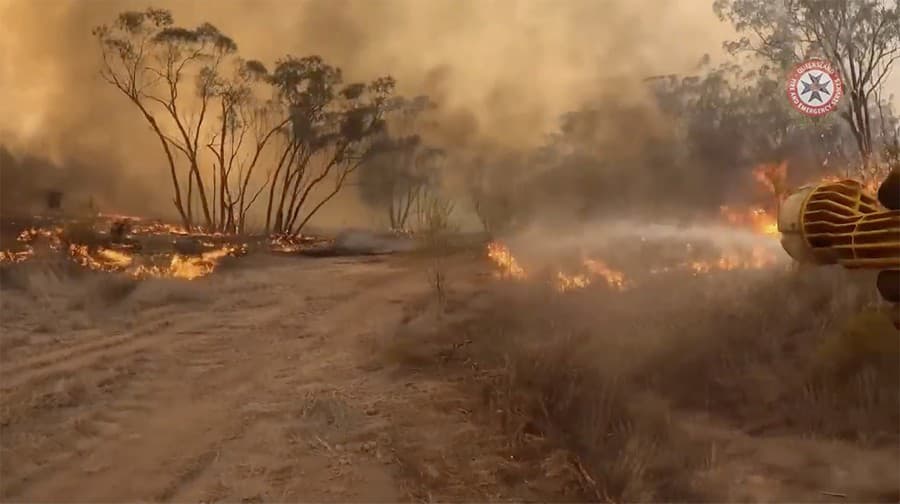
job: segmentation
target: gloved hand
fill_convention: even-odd
[[[884,299],[892,304],[892,312],[894,325],[900,330],[900,270],[886,270],[880,272],[877,279],[877,285],[879,292]],[[900,166],[895,166],[891,171],[887,177],[881,184],[878,191],[878,200],[882,205],[890,210],[900,210]]]
[[[880,203],[886,208],[890,210],[900,210],[900,166],[893,168],[885,180],[880,185],[877,196]]]

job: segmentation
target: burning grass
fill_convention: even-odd
[[[556,258],[530,261],[516,255],[507,243],[494,241],[487,245],[487,257],[497,266],[497,277],[519,280],[539,278],[549,282],[562,292],[585,288],[597,282],[619,291],[629,289],[647,277],[678,272],[688,272],[695,276],[707,274],[717,271],[756,270],[785,265],[785,258],[777,241],[778,235],[775,214],[760,207],[740,210],[724,206],[720,210],[721,230],[744,234],[739,239],[724,245],[714,243],[714,233],[706,233],[701,239],[693,240],[683,231],[675,227],[668,230],[669,235],[653,240],[639,234],[637,227],[626,236],[603,240],[593,251],[581,246],[577,258],[570,257],[561,262]],[[628,271],[627,265],[641,264],[641,268]],[[588,231],[602,236],[605,232],[601,229]],[[552,256],[567,255],[553,252]]]
[[[3,248],[0,252],[0,265],[8,265],[36,259],[63,257],[84,268],[104,272],[116,272],[135,279],[166,278],[193,280],[210,275],[224,260],[245,255],[259,241],[265,241],[267,250],[297,254],[316,240],[309,238],[290,239],[279,237],[269,239],[187,231],[178,226],[154,221],[146,221],[131,217],[102,215],[90,221],[64,221],[35,218],[33,222],[18,224],[8,221],[3,222]]]
[[[80,266],[91,270],[120,273],[136,279],[154,278],[197,279],[209,275],[225,262],[252,252],[262,251],[273,254],[312,257],[329,257],[341,255],[379,254],[408,251],[414,248],[408,239],[359,231],[346,231],[331,239],[316,236],[254,235],[232,235],[194,230],[188,231],[176,225],[119,215],[102,215],[94,219],[67,221],[35,217],[26,222],[0,220],[0,266],[53,257],[65,257]]]
[[[819,440],[789,448],[820,460],[821,471],[805,467],[786,467],[783,474],[770,475],[772,485],[794,485],[789,500],[815,499],[821,490],[833,488],[832,467],[864,467],[868,463],[831,450],[831,440],[841,440],[850,451],[883,450],[900,442],[900,396],[897,389],[900,340],[879,309],[870,277],[833,268],[790,272],[753,259],[752,251],[743,262],[709,260],[710,268],[692,268],[690,260],[674,258],[679,267],[640,272],[612,269],[606,261],[575,259],[585,280],[562,280],[573,273],[544,274],[526,268],[501,242],[492,242],[486,251],[498,275],[507,279],[477,293],[461,291],[451,293],[437,322],[428,311],[410,321],[386,348],[387,358],[404,370],[450,382],[470,397],[474,420],[487,429],[485,440],[499,432],[506,442],[492,445],[493,456],[505,462],[489,484],[462,481],[469,476],[446,467],[459,481],[421,481],[423,495],[443,495],[449,498],[496,498],[496,494],[478,494],[477,488],[505,488],[505,494],[521,496],[525,485],[529,498],[578,501],[728,501],[747,489],[742,476],[772,436]],[[874,478],[837,489],[856,501],[896,500],[897,477],[890,464]],[[900,453],[888,449],[887,459],[896,465]],[[729,481],[710,481],[710,473]]]
[[[627,290],[656,276],[682,273],[697,277],[719,271],[756,270],[784,267],[787,263],[768,247],[758,246],[735,246],[723,249],[711,244],[686,242],[676,245],[670,242],[650,244],[644,243],[632,244],[625,249],[606,250],[602,247],[592,253],[582,251],[578,256],[564,259],[536,260],[526,268],[526,261],[520,260],[504,242],[494,241],[487,245],[486,254],[495,267],[495,276],[502,279],[524,281],[530,279],[552,284],[558,291],[563,292],[581,289],[599,283],[617,291]],[[652,256],[651,261],[642,263],[634,258]],[[657,248],[667,248],[665,254],[655,255]],[[613,262],[621,266],[612,266]]]

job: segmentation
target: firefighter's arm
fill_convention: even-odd
[[[883,206],[891,210],[900,210],[900,166],[895,166],[891,171],[887,177],[882,183],[878,191],[878,200]]]

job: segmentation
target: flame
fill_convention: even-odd
[[[618,290],[623,290],[626,286],[624,273],[611,268],[603,262],[597,259],[585,258],[581,263],[586,271],[570,275],[562,272],[557,272],[556,279],[556,289],[563,292],[575,289],[585,288],[593,283],[595,279],[601,278],[611,287]]]
[[[205,276],[211,273],[215,268],[220,260],[226,256],[235,255],[246,250],[234,247],[224,247],[222,248],[205,252],[198,257],[194,256],[188,256],[177,254],[173,256],[167,269],[163,271],[163,275],[159,275],[157,270],[151,270],[153,276],[169,276],[175,278],[180,278],[191,280]]]
[[[771,208],[756,206],[745,208],[724,205],[720,207],[720,218],[732,226],[750,230],[758,235],[777,237],[779,233],[777,226],[777,207],[787,186],[787,162],[757,165],[752,172],[753,177],[768,194],[774,196]],[[767,247],[763,244],[747,249],[722,250],[716,258],[694,258],[673,264],[654,265],[645,272],[651,275],[657,275],[680,271],[685,271],[697,276],[719,271],[747,270],[773,267],[779,263],[779,255],[774,248]],[[624,273],[614,270],[598,258],[584,258],[582,271],[570,272],[558,271],[553,278],[558,291],[567,291],[586,287],[601,277],[611,287],[621,290],[628,288],[630,284]],[[527,275],[507,246],[499,242],[490,242],[487,255],[506,276],[523,280]],[[819,183],[839,181],[847,178],[836,175],[828,175],[820,178]],[[867,180],[861,183],[874,194],[878,186],[877,181]],[[689,243],[687,247],[689,255],[697,255]]]
[[[0,263],[19,263],[30,259],[35,256],[35,251],[34,244],[39,240],[43,240],[50,249],[57,250],[61,248],[61,239],[62,227],[38,228],[31,227],[20,232],[16,239],[23,246],[23,250],[4,250],[0,251]]]
[[[40,240],[45,241],[50,249],[65,254],[69,259],[83,267],[99,271],[120,272],[132,277],[141,279],[155,277],[193,280],[210,274],[224,257],[241,255],[247,252],[247,246],[218,246],[208,239],[200,241],[202,245],[211,249],[195,256],[176,253],[145,256],[130,250],[103,246],[89,246],[85,244],[72,243],[65,245],[62,238],[64,228],[54,227],[24,229],[16,238],[25,248],[19,251],[5,250],[0,252],[0,263],[18,263],[32,258],[36,255],[35,244]],[[150,234],[186,234],[181,227],[160,223],[146,223],[135,226],[129,217],[129,231]],[[218,235],[212,234],[199,234],[190,236],[210,238]],[[120,223],[122,216],[115,216]]]
[[[749,228],[759,233],[767,235],[778,235],[777,226],[777,218],[774,213],[760,207],[743,210],[737,210],[723,205],[721,211],[723,216],[731,224]],[[758,165],[752,170],[753,177],[767,192],[775,196],[776,203],[780,201],[787,186],[787,161],[778,163],[766,163]],[[880,182],[878,177],[873,177],[863,174],[860,182],[866,190],[872,194],[877,194]],[[842,181],[852,177],[835,174],[827,174],[811,182],[812,184],[833,183]]]
[[[582,262],[583,271],[575,273],[568,273],[561,271],[556,272],[554,279],[556,289],[562,292],[583,288],[589,286],[598,278],[602,278],[608,285],[617,289],[622,289],[626,286],[624,273],[614,270],[598,259],[584,258]],[[520,280],[526,279],[528,275],[506,245],[500,242],[492,241],[487,246],[487,256],[499,269],[498,276]]]
[[[490,242],[487,247],[487,255],[496,265],[500,267],[502,273],[506,276],[518,279],[524,279],[526,276],[525,271],[518,263],[516,259],[512,255],[508,247],[500,242]]]
[[[327,240],[323,240],[308,236],[275,235],[269,238],[269,249],[274,252],[289,253],[293,253],[303,251],[313,244],[327,242]]]
[[[780,200],[787,186],[787,161],[777,163],[766,163],[758,165],[752,170],[753,178],[770,193]],[[834,173],[822,175],[815,179],[808,180],[803,185],[833,183],[849,179],[857,180],[869,192],[874,195],[878,192],[881,182],[886,175],[877,166],[870,170],[860,170],[854,175],[841,175]]]
[[[846,179],[846,177],[842,177],[837,175],[825,175],[816,181],[816,183],[832,183],[839,182]]]
[[[778,236],[776,212],[759,206],[743,209],[737,209],[723,204],[720,208],[720,215],[731,225],[748,229],[759,234],[773,236]],[[764,163],[753,168],[752,175],[758,184],[770,195],[774,196],[776,206],[785,190],[787,178],[787,161],[778,163]]]
[[[590,274],[596,276],[603,277],[610,286],[621,289],[625,287],[625,277],[624,273],[612,269],[600,260],[595,259],[585,258],[583,264]]]
[[[770,193],[779,198],[786,186],[787,176],[787,161],[779,163],[767,163],[756,166],[752,171],[754,179]]]
[[[149,220],[141,217],[123,214],[99,213],[98,218],[112,222],[125,223],[133,233],[142,234],[167,234],[183,236],[208,237],[224,237],[228,234],[217,231],[213,232],[208,232],[198,228],[194,228],[188,229],[181,225],[164,222],[160,220]]]
[[[696,275],[706,274],[716,271],[727,271],[743,269],[760,269],[776,265],[778,258],[774,252],[764,247],[759,246],[747,251],[734,250],[723,252],[720,257],[709,260],[691,260],[666,266],[649,268],[646,272],[652,275],[669,273],[677,271],[686,271]],[[557,271],[553,279],[554,286],[560,293],[584,288],[601,279],[610,287],[616,290],[626,290],[632,286],[632,282],[628,280],[625,273],[612,268],[598,258],[584,258],[581,264],[583,270],[578,272]],[[529,277],[505,244],[494,241],[487,245],[487,256],[499,270],[498,276],[518,280],[523,280]],[[694,249],[688,244],[688,250]]]
[[[556,287],[559,291],[564,292],[570,290],[584,288],[591,284],[591,278],[584,274],[568,275],[562,272],[557,272],[557,280]]]
[[[861,184],[864,190],[874,196],[878,193],[881,182],[878,178],[868,177],[864,177],[861,180],[850,177],[834,175],[825,175],[813,183],[817,184],[842,182],[841,181],[850,179],[855,180]]]
[[[98,256],[108,263],[122,268],[130,266],[133,261],[133,257],[125,252],[109,249],[100,249],[98,252]]]
[[[775,254],[770,251],[760,247],[753,247],[749,255],[730,252],[713,261],[692,261],[689,265],[690,269],[696,274],[708,273],[713,270],[719,270],[728,271],[740,269],[761,269],[774,265],[777,260]]]
[[[198,256],[192,256],[181,254],[173,254],[166,265],[142,264],[135,260],[135,255],[119,250],[100,248],[93,252],[83,245],[70,245],[69,254],[76,263],[94,270],[122,272],[134,278],[140,279],[153,277],[162,278],[174,278],[192,280],[211,274],[221,259],[227,256],[235,256],[247,251],[245,247],[227,246],[205,252]]]
[[[720,206],[720,215],[731,225],[747,228],[759,234],[768,235],[778,235],[777,221],[777,217],[763,208],[759,207],[741,210],[738,210],[728,206]]]
[[[22,262],[31,258],[34,254],[33,250],[28,249],[23,251],[10,251],[8,250],[0,251],[0,263],[15,263]]]

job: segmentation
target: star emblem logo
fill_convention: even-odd
[[[786,93],[792,107],[802,114],[812,117],[823,116],[835,110],[844,94],[844,86],[839,72],[829,61],[819,58],[811,58],[796,65],[787,77],[786,86]]]
[[[802,88],[800,92],[801,96],[807,95],[806,100],[810,103],[816,101],[823,104],[825,101],[822,96],[824,94],[826,98],[830,98],[831,92],[828,88],[831,83],[829,79],[822,83],[823,73],[815,74],[811,72],[807,75],[809,81],[800,80]]]

